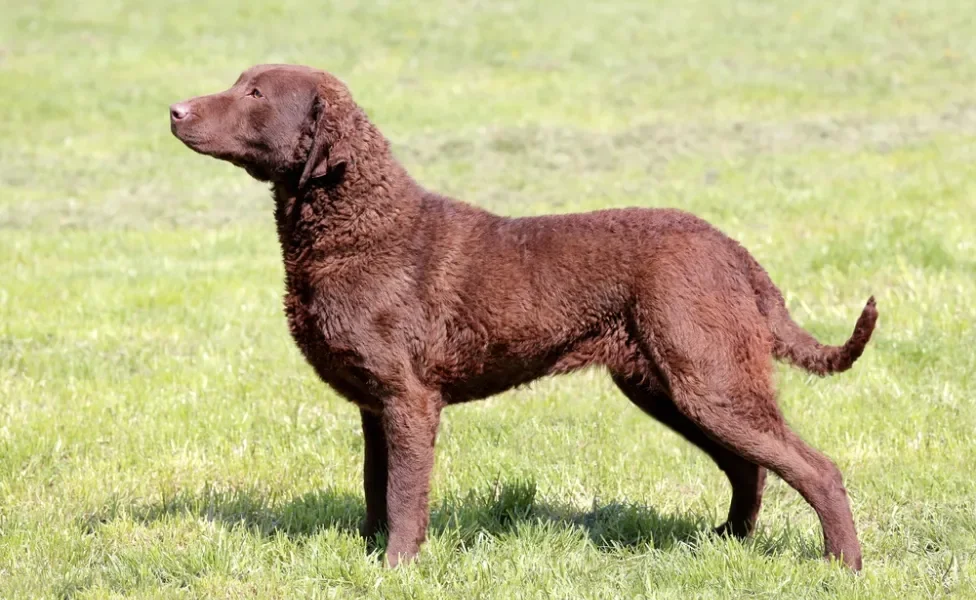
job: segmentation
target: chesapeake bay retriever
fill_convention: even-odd
[[[859,570],[863,559],[841,473],[829,459],[803,442],[785,423],[775,399],[771,358],[784,359],[818,376],[850,369],[871,337],[877,317],[874,299],[868,300],[849,340],[841,346],[823,346],[791,319],[777,286],[744,248],[701,219],[677,210],[628,209],[511,219],[427,191],[412,179],[392,154],[388,142],[357,105],[344,84],[328,73],[302,66],[264,65],[248,69],[229,90],[171,105],[171,132],[193,150],[243,167],[253,178],[271,183],[285,272],[285,310],[292,337],[320,378],[360,409],[365,443],[365,535],[388,531],[387,560],[391,566],[415,557],[426,535],[430,479],[440,412],[446,405],[484,398],[538,378],[595,365],[604,366],[627,398],[708,454],[729,478],[733,494],[727,520],[717,532],[738,537],[751,534],[759,512],[768,468],[801,493],[821,519],[826,553]]]

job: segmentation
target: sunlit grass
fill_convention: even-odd
[[[383,3],[126,3],[94,2],[5,5],[0,25],[0,77],[5,112],[0,121],[0,598],[347,597],[453,598],[820,597],[874,598],[976,596],[976,507],[971,462],[976,446],[976,137],[976,43],[963,2],[853,1],[845,4],[734,2],[487,3],[483,2]],[[874,341],[851,373],[824,380],[779,367],[781,402],[791,426],[838,463],[846,479],[864,549],[864,573],[856,577],[823,561],[819,523],[806,503],[779,479],[770,480],[758,535],[743,544],[707,534],[724,517],[730,493],[724,476],[702,455],[631,406],[599,371],[546,381],[484,402],[447,410],[438,445],[430,539],[416,565],[388,572],[355,531],[363,514],[359,414],[317,380],[288,337],[281,309],[282,275],[267,189],[234,168],[190,153],[168,133],[168,103],[224,88],[252,62],[299,61],[332,70],[345,79],[417,179],[435,189],[512,216],[629,205],[684,207],[710,220],[749,247],[782,287],[795,318],[827,342],[845,338],[868,294],[876,294],[882,317]]]

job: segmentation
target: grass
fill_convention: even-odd
[[[967,4],[949,0],[827,3],[696,0],[685,2],[524,3],[441,0],[426,3],[188,2],[4,2],[0,24],[0,73],[4,101],[0,140],[0,598],[200,598],[383,597],[387,598],[976,597],[976,506],[971,461],[976,449],[976,241],[976,45]],[[169,135],[166,108],[171,101],[222,89],[252,62],[307,62],[339,73],[392,141],[413,174],[428,186],[513,216],[626,205],[683,207],[705,217],[750,247],[784,290],[795,318],[826,341],[843,340],[868,294],[876,294],[882,317],[871,347],[852,372],[823,381],[780,367],[781,403],[792,425],[844,471],[864,548],[866,569],[859,577],[821,561],[821,530],[810,508],[779,479],[771,479],[757,537],[741,544],[707,535],[728,508],[727,482],[709,460],[628,404],[599,371],[550,380],[481,403],[449,409],[439,438],[430,541],[415,566],[386,571],[354,531],[364,512],[360,489],[361,441],[357,412],[318,382],[289,339],[280,307],[282,276],[267,190],[230,166],[193,155]]]

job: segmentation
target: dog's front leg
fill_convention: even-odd
[[[364,441],[364,486],[366,509],[366,518],[361,530],[363,536],[371,540],[379,533],[387,529],[388,525],[387,500],[387,487],[388,465],[386,436],[384,432],[381,417],[369,411],[361,410],[362,425]]]
[[[435,394],[427,392],[417,392],[390,399],[386,404],[381,418],[387,445],[388,476],[386,493],[389,534],[387,553],[388,564],[393,567],[402,562],[408,562],[416,555],[425,538],[429,517],[428,499],[434,459],[434,447],[441,409],[440,398]]]

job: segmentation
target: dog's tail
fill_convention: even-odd
[[[773,356],[779,359],[784,359],[812,373],[822,376],[848,370],[861,355],[872,335],[878,315],[873,295],[867,302],[855,325],[853,333],[842,346],[825,346],[794,322],[782,303],[768,315],[774,338]]]
[[[749,259],[750,278],[756,293],[760,311],[767,317],[774,340],[773,357],[783,359],[814,374],[821,376],[848,370],[862,354],[873,333],[878,316],[874,296],[869,298],[857,321],[851,337],[841,346],[823,345],[794,321],[787,310],[782,294],[762,267],[746,252]]]

